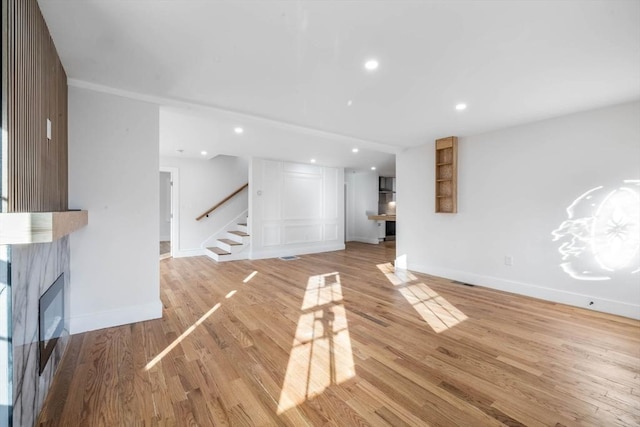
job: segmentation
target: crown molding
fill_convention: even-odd
[[[358,145],[359,147],[390,154],[399,154],[405,148],[376,141],[367,140],[282,121],[258,115],[227,109],[217,106],[146,94],[125,90],[76,79],[68,78],[69,86],[113,95],[154,104],[164,107],[171,107],[189,110],[195,110],[211,114],[221,115],[229,119],[233,119],[244,122],[251,122],[289,131],[327,139],[347,144]]]

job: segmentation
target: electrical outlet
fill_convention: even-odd
[[[511,256],[505,256],[504,259],[504,264],[507,266],[512,266],[513,264],[513,257]]]

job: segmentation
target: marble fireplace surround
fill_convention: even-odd
[[[69,340],[69,317],[70,249],[69,234],[88,224],[88,215],[86,211],[70,211],[68,212],[40,213],[0,214],[1,228],[12,232],[0,233],[0,244],[9,244],[9,258],[11,267],[8,280],[11,291],[11,336],[13,365],[11,370],[12,384],[12,425],[17,426],[34,426]],[[62,273],[63,277],[64,311],[64,323],[63,330],[44,368],[40,374],[39,349],[39,306],[40,298]]]
[[[13,426],[30,426],[34,425],[52,382],[56,370],[61,360],[69,340],[68,309],[70,301],[65,301],[64,326],[63,331],[41,375],[39,375],[39,331],[38,308],[40,297],[56,279],[60,274],[64,272],[64,298],[69,299],[69,250],[69,237],[67,236],[53,242],[23,245],[12,245],[11,250],[12,327],[13,357]]]

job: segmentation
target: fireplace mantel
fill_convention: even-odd
[[[61,238],[87,225],[88,223],[88,211],[84,210],[77,210],[73,211],[51,212],[30,212],[0,213],[0,244],[27,244],[52,242]]]

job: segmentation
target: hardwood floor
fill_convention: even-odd
[[[394,274],[388,263],[396,256],[393,242],[381,245],[349,244],[347,251],[301,256],[298,261],[266,260],[217,263],[205,257],[161,260],[161,296],[164,307],[163,319],[74,335],[39,420],[39,425],[62,426],[246,426],[254,425],[491,426],[636,426],[640,424],[640,322],[416,274]]]
[[[171,242],[169,241],[160,241],[159,244],[159,255],[163,255],[170,254],[171,252]]]

